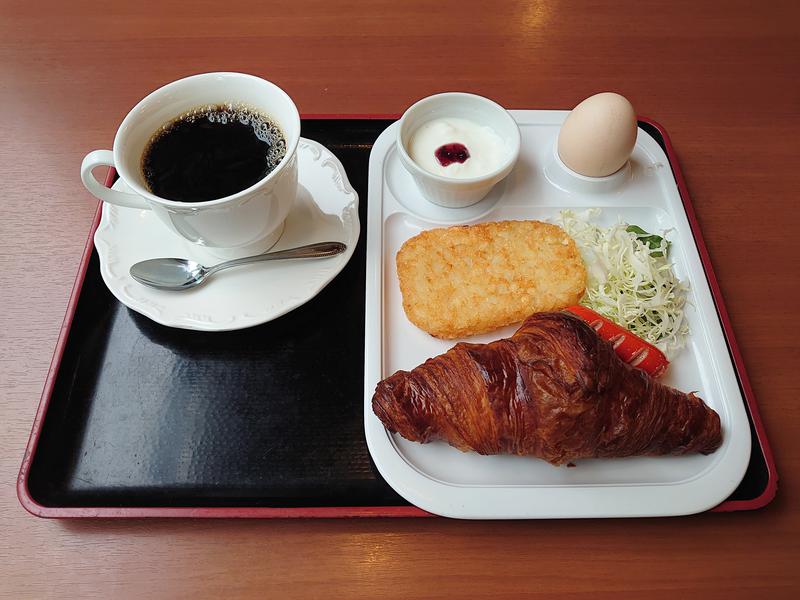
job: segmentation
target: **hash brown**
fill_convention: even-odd
[[[557,310],[578,303],[585,290],[586,270],[574,240],[556,225],[535,221],[502,221],[465,226],[457,226],[427,230],[406,241],[397,253],[396,262],[405,313],[412,323],[435,337],[450,339],[486,332],[521,321],[532,313]]]

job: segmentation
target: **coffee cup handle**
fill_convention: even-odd
[[[90,193],[102,201],[119,206],[140,209],[149,209],[143,198],[137,194],[121,192],[106,187],[97,181],[92,172],[95,167],[102,166],[114,167],[113,154],[111,150],[94,150],[86,155],[81,164],[81,178],[84,185]]]

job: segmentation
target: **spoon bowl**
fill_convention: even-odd
[[[142,261],[132,266],[130,270],[131,276],[140,283],[156,288],[177,290],[190,288],[199,285],[205,278],[205,267],[199,263],[185,259],[171,258],[159,258]]]

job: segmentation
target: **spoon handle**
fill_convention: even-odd
[[[320,258],[333,256],[344,252],[347,248],[345,244],[338,242],[320,242],[299,247],[231,260],[212,266],[206,268],[206,275],[228,268],[257,262],[274,260],[308,258]]]

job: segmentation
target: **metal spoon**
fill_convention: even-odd
[[[275,260],[305,258],[321,258],[334,256],[346,251],[346,245],[339,242],[321,242],[304,246],[231,260],[207,267],[191,260],[175,258],[159,258],[142,261],[135,264],[130,268],[130,274],[136,281],[154,288],[168,290],[185,290],[199,285],[209,276],[224,269],[257,262]]]

